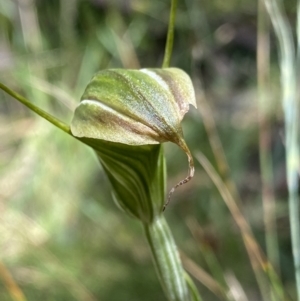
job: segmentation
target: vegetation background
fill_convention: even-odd
[[[96,300],[141,300],[145,301],[165,300],[154,270],[142,227],[117,209],[111,198],[109,183],[93,152],[37,116],[8,96],[0,91],[0,300],[8,301],[21,290],[29,301]],[[68,123],[86,85],[94,73],[101,69],[120,68],[161,67],[167,30],[170,1],[123,0],[52,0],[0,0],[0,81],[17,91],[39,106]],[[265,231],[259,151],[259,136],[262,130],[258,116],[256,52],[257,42],[257,2],[250,0],[183,0],[178,5],[172,65],[183,69],[194,79],[198,101],[198,110],[192,109],[184,120],[184,131],[187,142],[196,158],[201,150],[214,166],[218,166],[210,144],[215,137],[214,120],[230,169],[230,176],[239,191],[241,202],[237,201],[259,244],[264,250],[266,237],[271,234]],[[223,300],[213,287],[208,288],[202,274],[205,270],[213,279],[244,300],[262,300],[256,280],[240,232],[222,197],[209,176],[196,161],[196,175],[192,181],[177,190],[165,213],[182,254],[185,266],[195,279],[204,300]],[[271,160],[271,191],[274,184],[276,236],[275,244],[278,260],[275,267],[282,280],[284,290],[291,299],[295,298],[295,284],[290,240],[283,140],[283,117],[280,99],[278,60],[275,40],[271,35],[271,53],[269,101],[266,106],[267,132],[267,150]],[[184,153],[174,145],[165,144],[168,169],[168,187],[171,187],[187,174],[187,161]],[[290,20],[294,22],[296,1],[286,1]]]

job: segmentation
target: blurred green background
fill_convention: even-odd
[[[136,301],[165,300],[151,261],[151,256],[140,224],[122,213],[113,202],[108,181],[92,150],[79,143],[34,114],[7,95],[0,93],[0,301],[14,300],[9,292],[21,289],[27,300]],[[0,81],[29,99],[37,105],[68,123],[86,85],[94,73],[104,68],[124,68],[159,67],[162,63],[167,29],[170,1],[122,0],[117,1],[101,0],[0,0]],[[192,108],[184,120],[184,134],[193,154],[202,151],[217,169],[217,165],[209,141],[213,134],[207,133],[205,119],[214,118],[230,169],[230,174],[241,196],[240,206],[260,245],[264,250],[266,233],[264,229],[261,178],[259,163],[259,136],[256,63],[257,3],[251,0],[210,1],[186,0],[179,1],[172,64],[188,72],[194,81],[198,99],[198,110]],[[165,212],[180,250],[194,262],[193,268],[187,266],[205,300],[223,300],[204,286],[200,271],[204,270],[233,293],[237,292],[242,300],[261,300],[256,280],[239,231],[221,196],[208,175],[196,160],[196,175],[192,181],[176,190],[171,203]],[[295,299],[294,276],[290,242],[282,131],[283,130],[276,43],[271,35],[271,70],[270,101],[267,114],[270,127],[267,134],[270,141],[269,152],[272,156],[273,178],[276,202],[276,222],[280,263],[276,268],[288,296]],[[168,169],[168,189],[184,177],[188,168],[185,154],[174,145],[165,144]],[[292,23],[296,1],[288,1],[287,9]],[[18,288],[8,288],[8,271]]]

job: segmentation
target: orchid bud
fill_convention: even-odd
[[[175,188],[191,179],[194,173],[194,168],[192,156],[183,138],[181,123],[184,116],[189,109],[189,104],[196,106],[194,90],[189,76],[182,70],[175,68],[168,68],[164,69],[147,69],[135,70],[115,69],[105,70],[96,74],[88,85],[76,110],[71,125],[72,134],[79,139],[88,139],[111,148],[110,153],[116,152],[110,159],[108,154],[103,154],[104,148],[96,153],[107,172],[111,167],[105,167],[106,163],[118,159],[118,166],[114,172],[109,172],[110,181],[116,181],[120,183],[124,180],[119,179],[118,169],[121,173],[123,165],[130,166],[129,160],[133,160],[135,165],[139,163],[143,166],[149,165],[148,156],[156,157],[150,165],[150,169],[161,160],[160,155],[160,147],[155,148],[156,144],[168,141],[175,143],[184,150],[188,157],[189,163],[189,172],[187,177],[172,188],[169,194],[168,201]],[[136,181],[141,176],[140,181],[147,185],[149,181],[142,178],[147,176],[139,171],[134,176],[134,167],[130,172],[124,168],[122,177],[132,177],[132,181]],[[137,191],[131,191],[131,195],[135,195]],[[124,209],[123,201],[118,200]],[[136,155],[144,158],[137,160]],[[144,191],[141,195],[149,193]],[[117,155],[120,150],[121,156]],[[126,194],[124,188],[122,193]],[[133,189],[133,186],[127,189]]]

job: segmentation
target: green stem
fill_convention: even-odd
[[[6,86],[4,84],[0,83],[0,89],[1,89],[14,98],[23,104],[31,110],[43,118],[47,120],[55,126],[68,134],[72,136],[69,126],[55,117],[45,111],[41,109],[25,98],[19,94],[13,91]]]
[[[287,180],[289,199],[289,210],[291,234],[292,246],[294,262],[296,282],[296,288],[299,301],[300,301],[300,244],[299,197],[298,192],[299,186],[298,182],[299,172],[299,112],[299,99],[297,93],[297,68],[294,43],[292,34],[292,30],[283,11],[281,1],[275,0],[264,0],[273,25],[279,44],[281,56],[280,64],[281,80],[281,84],[283,91],[283,105],[285,125],[286,166]],[[297,28],[298,39],[297,43],[299,46],[299,31]],[[299,12],[299,3],[298,1],[298,14]]]
[[[151,249],[157,273],[165,293],[169,301],[187,301],[191,300],[185,277],[185,273],[182,267],[177,248],[171,232],[163,215],[160,215],[153,223],[144,225],[146,236]]]
[[[258,23],[257,46],[257,68],[258,90],[259,122],[259,152],[261,176],[262,188],[262,197],[265,231],[267,256],[273,266],[279,271],[279,249],[276,225],[276,204],[273,183],[273,177],[272,158],[270,149],[271,143],[270,122],[269,118],[270,104],[270,98],[268,94],[270,88],[269,84],[270,76],[269,72],[270,56],[269,22],[266,9],[264,5],[263,0],[259,0],[258,7]],[[272,273],[269,273],[269,278],[273,285],[273,287],[276,287],[276,282],[272,281]],[[283,300],[283,291],[281,297]]]
[[[164,68],[166,68],[170,66],[170,62],[172,53],[174,37],[174,28],[176,16],[177,0],[172,0],[171,4],[171,8],[170,13],[168,30],[167,39],[166,43],[165,50],[164,58],[162,66]]]

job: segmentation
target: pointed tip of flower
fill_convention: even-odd
[[[180,186],[185,184],[191,180],[193,178],[195,170],[194,166],[194,162],[190,151],[183,139],[178,145],[184,150],[188,158],[189,168],[187,177],[182,180],[179,182],[173,187],[171,189],[168,194],[168,197],[166,202],[163,207],[163,211],[162,209],[163,213],[171,200],[171,198],[175,190]]]

